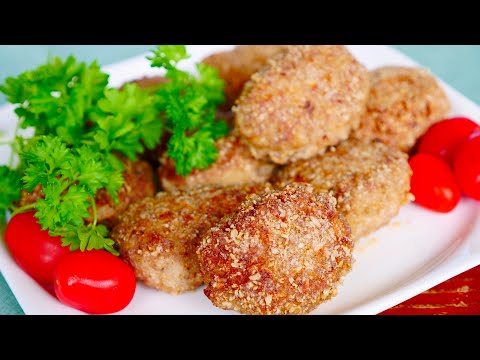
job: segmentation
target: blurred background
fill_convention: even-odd
[[[462,93],[477,103],[480,103],[480,46],[476,45],[394,45],[398,50],[402,51],[422,65],[426,67]],[[23,71],[30,69],[44,62],[49,55],[57,55],[63,58],[71,54],[84,61],[92,61],[96,59],[103,66],[126,58],[144,53],[152,49],[154,45],[32,45],[26,46],[0,45],[0,83],[3,83],[6,77],[16,75]],[[5,103],[5,98],[0,93],[0,104]]]

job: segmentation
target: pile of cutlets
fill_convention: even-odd
[[[213,54],[202,61],[216,68],[226,83],[226,103],[219,111],[219,116],[227,119],[232,128],[230,134],[216,143],[219,159],[206,170],[196,170],[186,177],[176,176],[174,162],[161,154],[166,149],[158,149],[151,157],[127,166],[126,182],[116,206],[106,197],[97,205],[100,218],[112,228],[111,234],[122,259],[132,266],[138,279],[147,286],[173,294],[194,290],[205,284],[204,293],[216,307],[246,314],[306,314],[337,294],[338,287],[352,268],[354,243],[387,224],[411,200],[408,155],[418,138],[434,123],[447,117],[450,107],[447,97],[431,74],[423,69],[395,67],[380,68],[370,72],[342,45],[266,45],[262,46],[238,46],[232,51]],[[137,84],[144,87],[154,86],[166,80],[160,77],[137,80]],[[152,175],[155,171],[162,191],[157,193]],[[23,194],[26,201],[36,194]]]

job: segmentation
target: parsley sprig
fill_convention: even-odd
[[[181,70],[177,66],[181,61],[189,58],[185,46],[181,45],[162,45],[153,50],[153,56],[148,57],[152,67],[159,67],[166,70],[166,77],[169,81],[160,85],[158,89],[154,92],[156,107],[164,122],[164,127],[170,131],[172,135],[167,145],[168,149],[167,155],[174,160],[177,174],[186,176],[194,169],[204,169],[217,160],[218,154],[214,141],[226,135],[229,130],[225,121],[216,119],[217,106],[224,102],[224,81],[219,78],[217,70],[205,64],[196,64],[197,76]]]
[[[109,231],[105,226],[97,224],[96,205],[94,199],[98,190],[105,188],[114,200],[118,199],[117,194],[124,181],[121,169],[107,160],[104,153],[89,145],[82,145],[78,147],[68,147],[60,138],[50,135],[35,137],[20,156],[25,168],[22,180],[24,189],[29,192],[39,185],[42,185],[43,198],[38,199],[36,203],[15,210],[14,214],[32,207],[36,210],[35,215],[44,230],[48,229],[53,236],[61,236],[63,245],[70,246],[71,250],[82,249],[80,250],[103,249],[118,254],[113,247],[113,241],[107,237]],[[93,220],[88,210],[91,206],[93,214]],[[90,219],[90,223],[85,222]]]
[[[92,114],[93,126],[88,135],[89,139],[93,139],[93,142],[99,145],[100,149],[106,152],[117,152],[123,154],[131,160],[135,160],[139,154],[142,154],[146,148],[151,150],[157,146],[161,138],[163,125],[158,117],[158,113],[154,105],[154,100],[147,92],[142,90],[135,84],[127,84],[122,91],[115,89],[109,89],[105,91],[105,97],[98,102],[98,109],[96,113]]]
[[[84,62],[80,63],[71,55],[64,61],[57,57],[31,71],[26,71],[15,78],[9,77],[4,85],[0,85],[0,91],[6,95],[9,102],[18,105],[15,111],[19,118],[21,128],[35,127],[35,135],[43,135],[52,134],[57,136],[70,145],[79,144],[82,136],[88,129],[86,125],[89,119],[90,114],[95,108],[99,99],[104,98],[104,91],[107,85],[109,76],[101,71],[96,61],[87,66]]]
[[[215,140],[227,134],[228,128],[224,121],[216,120],[216,108],[224,101],[223,84],[215,69],[198,63],[196,76],[177,68],[178,63],[189,58],[184,45],[160,45],[152,52],[152,66],[165,69],[168,82],[160,85],[153,94],[133,84],[126,85],[122,90],[107,87],[108,75],[102,71],[96,62],[89,64],[78,62],[72,55],[64,61],[55,57],[46,64],[7,80],[0,88],[10,103],[17,105],[15,111],[19,119],[13,140],[9,143],[21,161],[15,169],[11,157],[9,166],[0,166],[0,222],[8,209],[14,214],[33,209],[42,228],[54,236],[61,236],[63,245],[73,250],[104,249],[118,256],[106,227],[98,223],[95,198],[99,190],[105,189],[117,204],[118,192],[124,183],[123,172],[122,156],[134,161],[147,149],[158,147],[164,131],[170,133],[167,155],[174,160],[178,174],[186,176],[194,169],[204,169],[217,159]],[[20,199],[21,189],[30,192],[40,185],[43,197],[31,204],[19,208],[13,204]],[[35,130],[34,138],[26,139],[17,136],[18,128]]]

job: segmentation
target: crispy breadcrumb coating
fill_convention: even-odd
[[[378,142],[364,142],[357,140],[349,140],[336,147],[332,148],[323,155],[291,164],[280,170],[271,181],[281,185],[292,182],[306,182],[312,184],[317,191],[325,191],[330,193],[338,199],[338,210],[344,214],[351,227],[353,240],[369,234],[389,222],[398,212],[403,205],[410,201],[410,180],[412,172],[408,163],[407,155],[396,149]]]
[[[95,200],[97,211],[97,219],[98,223],[105,225],[110,228],[117,222],[118,216],[126,210],[129,205],[146,197],[155,195],[156,190],[153,178],[153,168],[146,162],[141,160],[134,162],[128,160],[124,160],[125,169],[123,174],[125,181],[118,194],[118,205],[114,204],[113,200],[105,189],[101,189],[97,193]],[[22,206],[36,202],[38,199],[43,197],[42,188],[40,183],[30,194],[22,189],[22,195],[18,206]],[[87,223],[93,220],[88,218]],[[90,208],[89,212],[92,216],[92,211]]]
[[[322,302],[326,301],[337,294],[337,288],[345,275],[350,271],[352,262],[352,243],[349,226],[335,208],[336,200],[327,193],[319,194],[309,184],[293,184],[281,190],[272,191],[250,197],[236,210],[224,219],[205,236],[197,252],[207,288],[204,292],[214,305],[223,309],[236,311],[246,314],[305,314],[311,312]]]
[[[158,172],[160,181],[164,190],[171,192],[180,189],[192,188],[201,185],[239,185],[251,183],[263,183],[267,181],[271,175],[275,165],[264,161],[255,159],[245,145],[241,143],[238,137],[234,135],[230,135],[217,141],[216,145],[219,155],[217,161],[204,170],[195,170],[190,174],[185,177],[176,174],[176,172],[173,160],[165,156],[162,159]]]
[[[286,50],[286,45],[242,45],[234,48],[233,50],[216,53],[204,59],[202,62],[211,66],[217,69],[220,77],[226,82],[225,92],[226,98],[226,102],[222,108],[229,111],[240,95],[245,84],[251,77],[255,73],[265,66],[269,58],[281,52]]]
[[[326,148],[348,138],[352,129],[356,129],[359,125],[360,117],[364,112],[369,90],[369,79],[367,69],[357,61],[343,45],[297,45],[288,47],[288,51],[280,54],[269,60],[267,66],[253,76],[245,86],[241,96],[233,110],[235,114],[235,124],[241,136],[256,158],[269,159],[278,164],[284,164],[316,155],[324,152]]]
[[[236,186],[226,187],[210,186],[200,187],[186,192],[168,193],[160,193],[155,197],[145,199],[129,207],[111,233],[111,238],[116,242],[121,258],[133,267],[137,278],[149,286],[173,294],[177,294],[195,289],[203,283],[196,252],[199,243],[204,234],[224,216],[234,210],[248,195],[263,191],[272,188],[268,185],[253,185],[251,186]]]
[[[366,140],[371,139],[378,139],[390,145],[397,147],[403,151],[408,152],[412,149],[416,142],[427,130],[433,124],[446,118],[450,110],[450,106],[448,98],[433,76],[427,71],[423,69],[400,67],[382,67],[370,73],[371,85],[370,95],[367,104],[367,110],[361,121],[360,128],[352,134],[354,137]]]

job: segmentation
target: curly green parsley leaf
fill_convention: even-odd
[[[217,120],[216,113],[218,105],[224,102],[223,83],[215,69],[203,64],[196,64],[197,76],[178,69],[178,64],[189,57],[184,45],[161,45],[156,48],[151,56],[152,66],[165,69],[168,81],[159,85],[155,92],[144,90],[133,84],[127,85],[121,90],[107,88],[108,77],[94,61],[90,66],[70,57],[64,61],[56,57],[46,64],[13,78],[8,78],[0,89],[16,107],[20,128],[34,127],[36,137],[26,140],[15,135],[12,147],[21,159],[16,171],[0,167],[0,185],[2,189],[0,196],[0,218],[8,208],[16,213],[33,208],[41,226],[55,236],[61,236],[64,246],[79,250],[104,249],[118,256],[105,226],[97,224],[95,197],[99,190],[105,189],[116,203],[119,190],[123,184],[123,165],[118,155],[134,160],[147,149],[154,149],[161,141],[163,130],[172,134],[167,144],[167,154],[175,161],[177,173],[185,176],[195,169],[205,169],[219,157],[214,141],[228,133],[226,122]],[[34,203],[15,209],[12,204],[20,198],[21,181],[25,190],[29,192],[40,186],[42,197]]]
[[[85,189],[74,184],[70,184],[68,180],[49,182],[42,190],[44,197],[37,200],[35,207],[36,212],[35,217],[39,219],[39,223],[41,224],[42,230],[49,230],[53,232],[60,226],[64,224],[71,224],[75,226],[79,226],[83,224],[84,220],[90,216],[87,210],[89,206],[89,195]]]
[[[17,171],[11,169],[6,166],[0,166],[0,224],[5,219],[6,211],[10,209],[12,204],[20,199],[21,191],[20,193],[21,185],[21,177]]]
[[[105,188],[116,202],[119,191],[124,181],[122,174],[122,170],[110,162],[105,154],[94,145],[86,145],[70,148],[58,137],[49,135],[34,137],[20,154],[21,159],[25,167],[24,175],[22,180],[27,191],[33,190],[37,185],[41,185],[43,196],[33,205],[36,211],[35,216],[38,220],[43,230],[49,230],[50,234],[67,238],[64,242],[65,246],[75,244],[71,249],[104,249],[116,254],[112,240],[107,238],[108,234],[101,225],[97,225],[96,205],[94,199],[98,190]],[[92,207],[93,217],[88,209]],[[91,223],[86,224],[87,220]]]
[[[99,111],[91,116],[94,124],[90,134],[99,146],[101,150],[108,152],[116,151],[126,156],[131,160],[135,160],[137,156],[145,151],[145,147],[152,150],[160,141],[162,133],[162,123],[158,116],[158,112],[155,107],[153,97],[147,92],[142,90],[135,84],[127,84],[123,90],[114,89],[110,89],[105,92],[105,97],[98,102]]]
[[[168,144],[167,155],[172,158],[176,166],[176,172],[183,175],[190,174],[193,169],[205,169],[217,160],[218,156],[218,151],[215,145],[215,140],[227,133],[228,129],[227,125],[223,123],[219,123],[212,126],[204,126],[197,131],[190,135],[181,129],[173,134]]]
[[[31,192],[36,186],[40,184],[45,187],[50,179],[55,178],[60,175],[60,169],[68,168],[73,158],[71,150],[67,146],[60,138],[51,135],[47,136],[41,136],[30,140],[20,154],[21,161],[26,166],[23,178],[24,187],[27,192]]]
[[[45,135],[52,134],[58,136],[69,145],[76,144],[87,129],[86,125],[91,111],[95,108],[97,101],[102,98],[108,82],[108,75],[102,72],[98,64],[94,62],[87,66],[85,63],[78,61],[71,55],[64,61],[57,57],[51,59],[48,63],[33,70],[24,72],[15,78],[11,77],[7,78],[5,84],[0,86],[0,91],[6,95],[9,102],[19,106],[14,110],[21,120],[21,128],[34,127],[36,135]]]
[[[185,176],[195,169],[204,169],[217,160],[218,152],[215,146],[215,140],[226,135],[229,130],[225,122],[216,120],[216,111],[218,106],[225,101],[224,90],[224,81],[219,77],[216,69],[205,64],[197,64],[198,77],[177,68],[178,63],[188,57],[185,46],[181,45],[160,45],[153,51],[153,55],[147,58],[151,61],[151,67],[160,67],[166,70],[166,76],[170,81],[159,85],[158,90],[154,92],[156,106],[165,124],[165,128],[170,130],[172,136],[167,144],[168,150],[167,155],[174,160],[177,174]]]
[[[98,250],[103,249],[108,251],[114,255],[118,256],[119,254],[114,248],[114,241],[107,237],[109,232],[105,226],[101,225],[97,225],[96,227],[84,226],[77,226],[67,225],[63,228],[59,229],[51,234],[54,236],[61,236],[62,246],[69,246],[71,251],[79,249],[82,251],[96,249]]]
[[[157,67],[164,68],[168,70],[175,69],[176,65],[181,61],[189,58],[189,56],[184,45],[159,45],[153,51],[153,56],[146,58],[152,62],[151,67]]]

